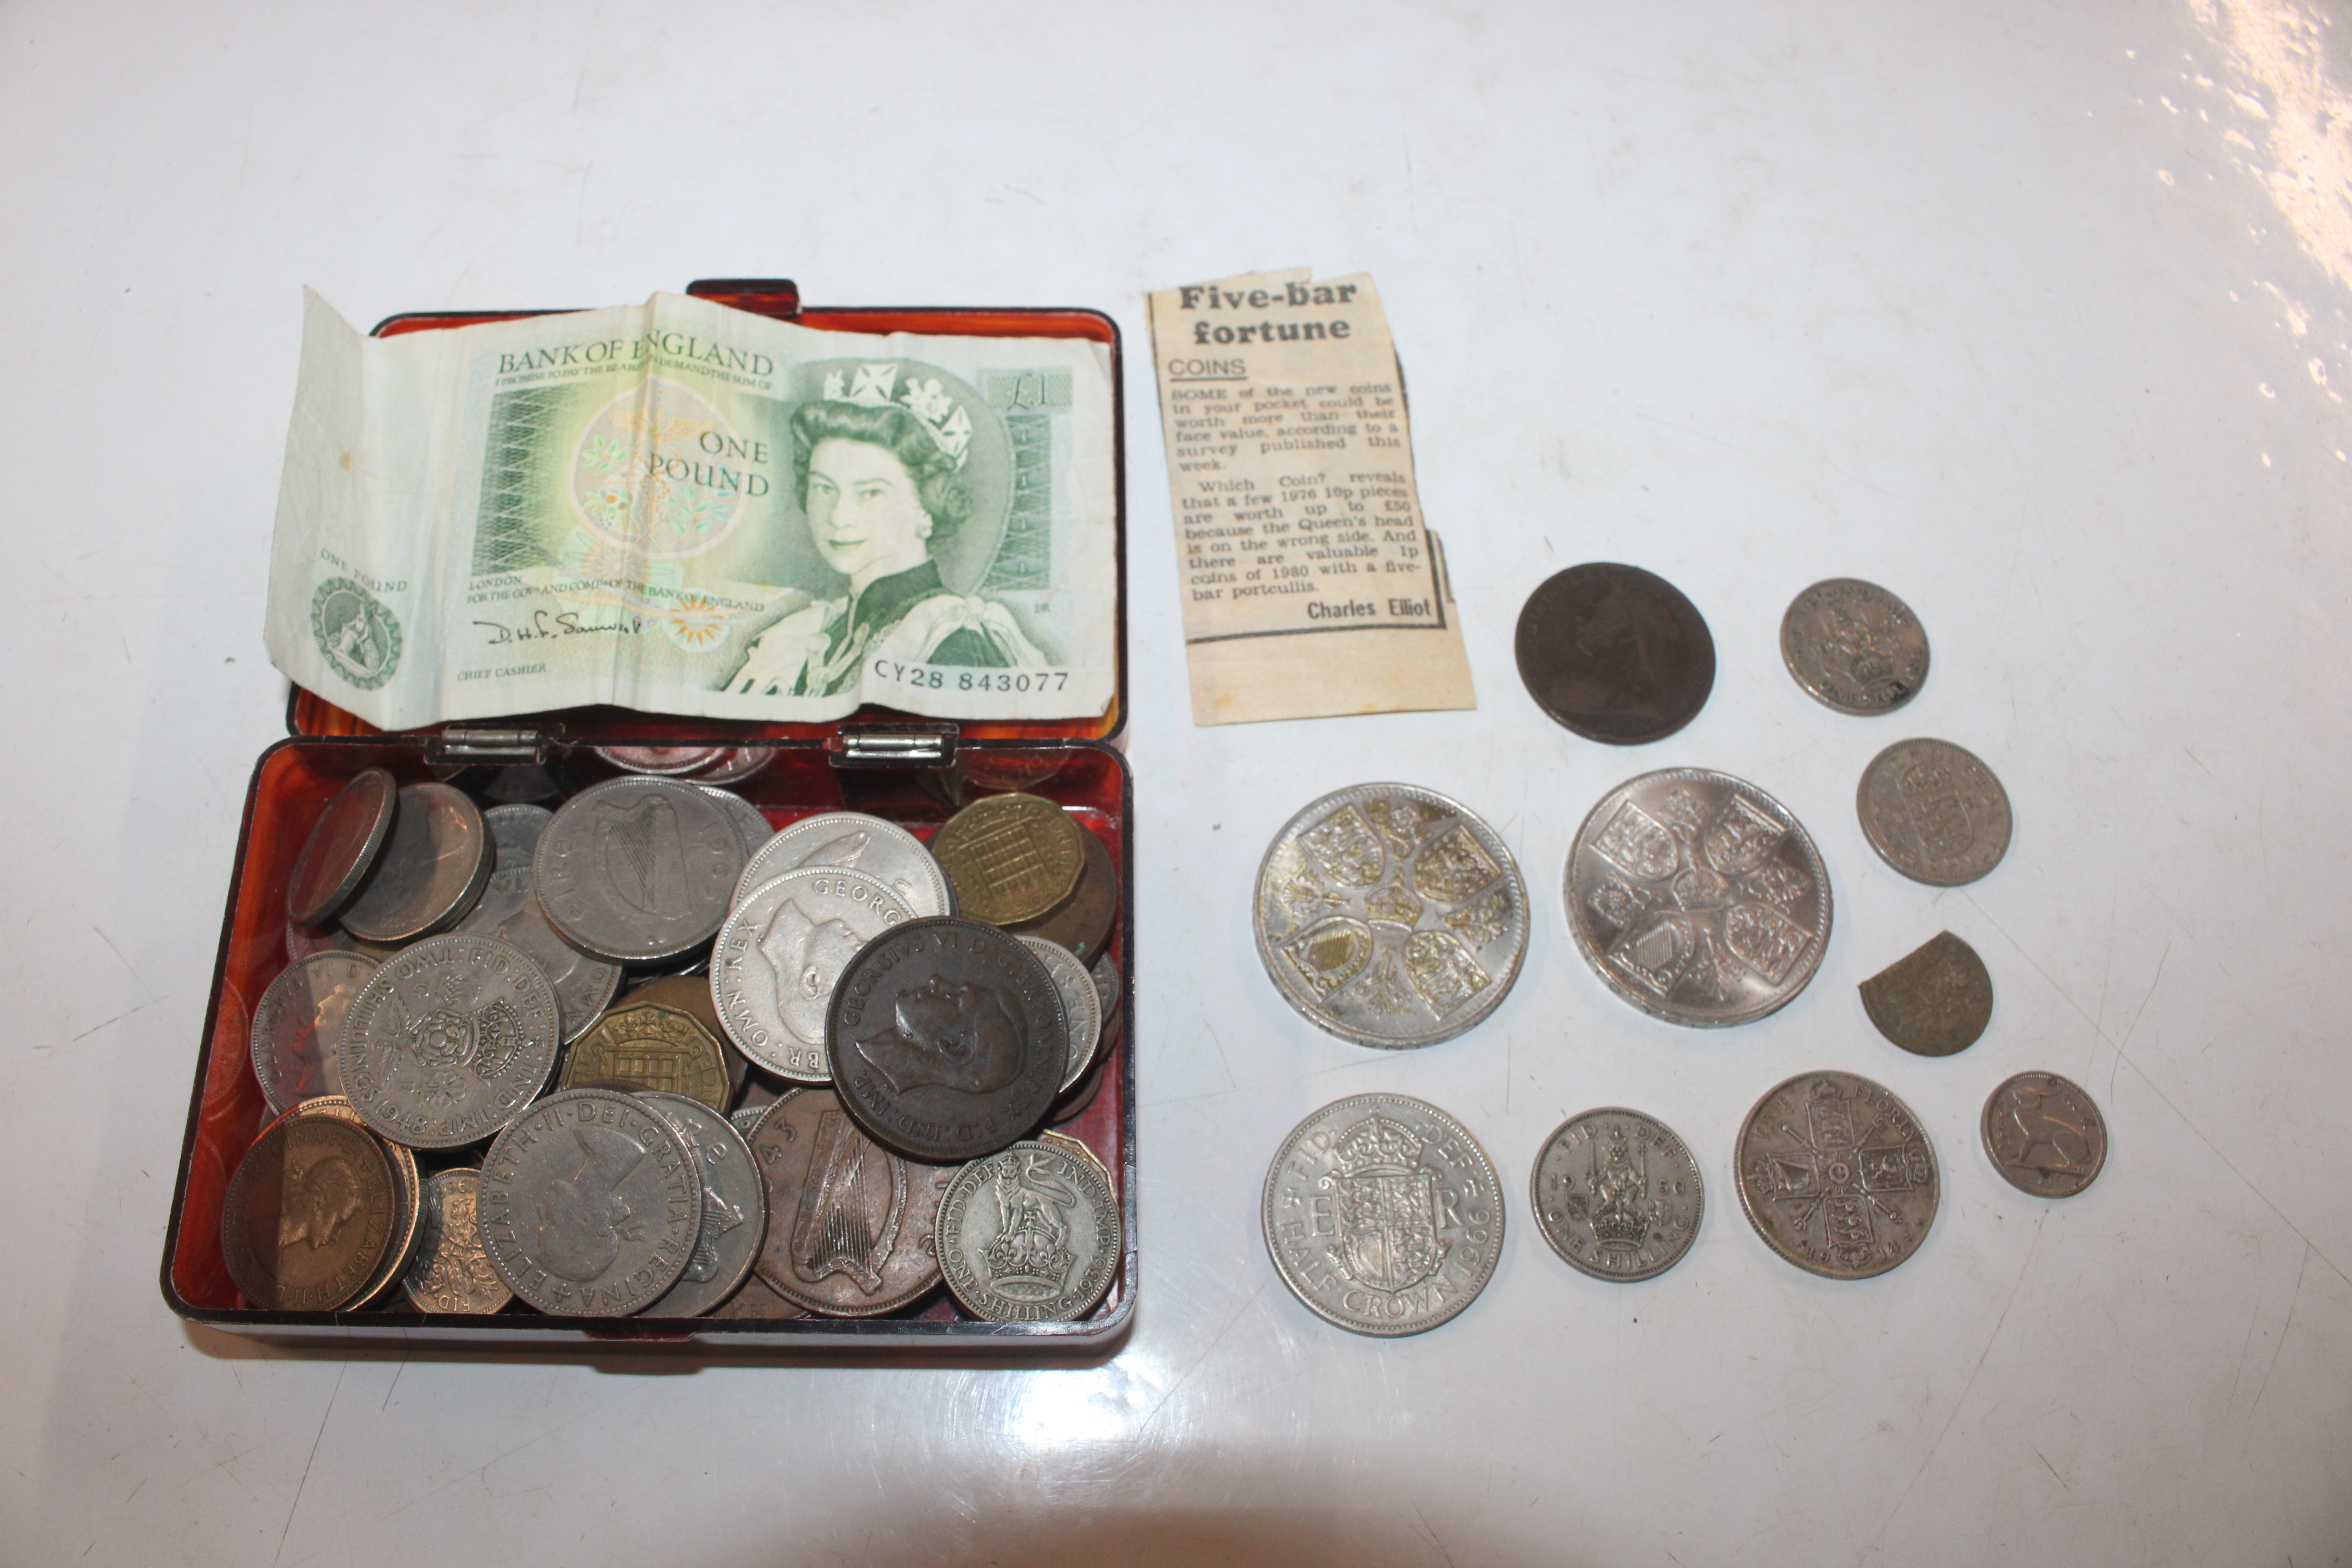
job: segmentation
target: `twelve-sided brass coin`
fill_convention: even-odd
[[[1054,802],[1032,795],[1013,793],[982,798],[952,816],[929,843],[928,849],[951,882],[958,910],[965,918],[1002,926],[1040,920],[1068,898],[1076,887],[1085,861],[1084,831]]]
[[[1704,1209],[1703,1184],[1695,1160],[1684,1142],[1654,1118],[1622,1108],[1604,1108],[1573,1117],[1555,1131],[1538,1152],[1531,1179],[1531,1197],[1538,1228],[1554,1251],[1578,1270],[1598,1279],[1622,1281],[1646,1280],[1668,1270],[1684,1257],[1696,1238]]]
[[[1647,743],[1675,733],[1698,713],[1711,691],[1716,668],[1715,647],[1705,620],[1687,598],[1664,579],[1637,566],[1589,563],[1564,570],[1540,584],[1528,599],[1516,626],[1515,655],[1523,682],[1539,707],[1557,722],[1588,739],[1616,744]]]
[[[2086,1091],[2059,1075],[2032,1070],[2014,1076],[1999,1086],[1986,1102],[1981,1120],[1981,1134],[1986,1152],[2002,1176],[2017,1188],[2038,1196],[2057,1198],[2075,1195],[2095,1180],[2104,1165],[2108,1140],[2106,1123]]]
[[[1742,1208],[1767,1246],[1798,1267],[1831,1279],[1859,1279],[1888,1271],[1908,1258],[1925,1239],[1939,1205],[1939,1173],[1932,1146],[1907,1107],[1885,1088],[1855,1075],[1825,1069],[1787,1079],[1759,1100],[1743,1128],[1736,1152]]]
[[[226,1194],[222,1222],[223,1259],[238,1289],[251,1305],[263,1310],[333,1311],[360,1300],[395,1246],[398,1194],[387,1155],[365,1129],[330,1117],[283,1119],[264,1131],[238,1165]]]

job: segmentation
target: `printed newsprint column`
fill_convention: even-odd
[[[1246,275],[1151,294],[1150,321],[1170,469],[1195,723],[1202,725],[1390,711],[1475,708],[1475,693],[1440,546],[1421,516],[1398,360],[1370,276],[1312,283],[1307,268]]]

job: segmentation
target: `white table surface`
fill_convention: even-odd
[[[2352,1198],[2346,1179],[2348,763],[2352,33],[2328,5],[1986,5],[1058,6],[101,5],[26,0],[0,9],[5,569],[7,1020],[0,1057],[0,1560],[12,1563],[2032,1563],[2336,1562],[2352,1542]],[[265,559],[306,282],[362,323],[405,309],[619,303],[710,275],[793,276],[812,303],[1099,305],[1126,331],[1144,1263],[1139,1326],[1115,1360],[1048,1372],[480,1363],[285,1354],[182,1325],[159,1300],[155,1273],[222,904],[251,759],[280,731],[283,686],[260,649]],[[1196,730],[1188,720],[1164,459],[1143,335],[1146,289],[1299,263],[1377,277],[1409,376],[1424,506],[1448,544],[1481,705],[1476,711]],[[1419,1053],[1359,1050],[1288,1012],[1250,948],[1246,890],[1272,829],[1324,790],[1390,776],[1454,794],[1496,824],[1538,895],[1527,972],[1488,1022]],[[1719,1034],[1656,1024],[1615,1001],[1571,950],[1556,887],[1581,815],[1623,776],[1675,763],[1724,767],[1771,790],[1812,828],[1835,882],[1836,931],[1811,989],[1778,1016]],[[1493,1283],[1457,1321],[1417,1340],[1360,1340],[1313,1319],[1273,1278],[1256,1213],[1268,1153],[1318,1104],[1380,1088],[1441,1103],[1486,1142],[1517,1206]],[[1768,1253],[1737,1210],[1730,1141],[1766,1087],[1813,1066],[1873,1076],[1917,1109],[1943,1162],[1943,1210],[1917,1257],[1868,1283],[1818,1280]],[[1546,721],[1514,676],[1511,626],[1536,581],[1586,559],[1636,561],[1680,584],[1712,622],[1721,674],[1700,719],[1655,747],[1600,748]],[[1699,1152],[1711,1204],[1691,1256],[1652,1283],[1602,1285],[1559,1263],[1517,1200],[1538,1142],[1567,1113],[1613,1101],[1660,1115]],[[1970,746],[2005,779],[2019,825],[2007,862],[1979,884],[1938,893],[1885,868],[1857,830],[1853,782],[1880,746],[1921,732]],[[1935,641],[1931,679],[1899,718],[1846,719],[1808,700],[1780,668],[1775,628],[1798,588],[1838,574],[1883,581],[1916,606]],[[1977,1112],[1996,1081],[2032,1067],[2086,1085],[2114,1127],[2106,1173],[2081,1198],[2041,1203],[2004,1185],[1977,1147]],[[2000,994],[1989,1037],[1951,1060],[1910,1058],[1870,1029],[1854,984],[1947,927],[1985,955]]]

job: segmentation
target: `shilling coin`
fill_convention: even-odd
[[[1255,887],[1254,926],[1260,958],[1284,999],[1318,1026],[1358,1044],[1386,1048],[1416,1047],[1451,1038],[1485,1018],[1511,989],[1525,956],[1528,929],[1525,888],[1512,855],[1488,825],[1458,803],[1429,790],[1400,784],[1368,784],[1329,794],[1299,811],[1278,833],[1261,864]]]
[[[1833,1279],[1862,1279],[1886,1272],[1916,1253],[1935,1218],[1939,1196],[1938,1169],[1931,1144],[1906,1106],[1885,1088],[1851,1073],[1823,1070],[1790,1078],[1769,1092],[1751,1111],[1738,1140],[1737,1162],[1741,1205],[1760,1237],[1785,1259],[1811,1272]]]
[[[605,1012],[571,1048],[564,1060],[560,1087],[566,1089],[591,1087],[683,1097],[698,1101],[714,1112],[722,1112],[732,1097],[732,1085],[719,1042],[689,1011],[632,999]]]
[[[856,952],[834,990],[826,1029],[831,1077],[845,1106],[875,1138],[911,1158],[941,1163],[970,1160],[1005,1147],[1038,1127],[1055,1097],[1068,1061],[1068,1021],[1052,975],[1018,941],[990,926],[952,916],[903,921]]]
[[[1884,860],[1903,875],[1933,886],[1958,886],[1983,878],[2000,863],[2009,847],[2012,826],[2010,802],[2000,781],[1979,759],[1958,746],[1939,740],[1916,739],[1897,742],[1879,753],[1865,770],[1857,792],[1857,808],[1866,838]]]
[[[1091,974],[1066,948],[1040,937],[1022,936],[1015,938],[1045,964],[1059,990],[1069,1024],[1069,1063],[1059,1088],[1065,1091],[1075,1084],[1090,1065],[1100,1037],[1102,1022],[1099,1001]]]
[[[388,1139],[413,1148],[450,1149],[478,1142],[500,1131],[541,1092],[553,1072],[560,1046],[559,1011],[551,987],[528,954],[494,938],[453,933],[418,942],[382,963],[350,1006],[339,1055],[344,1092],[367,1125]]]
[[[268,1128],[243,1158],[228,1185],[222,1218],[223,1259],[239,1291],[252,1306],[264,1310],[335,1311],[360,1299],[392,1251],[396,1231],[398,1195],[384,1147],[364,1129],[330,1117],[286,1118]]]
[[[1013,925],[1041,920],[1076,889],[1085,863],[1084,839],[1088,836],[1055,803],[1033,795],[1013,793],[984,797],[955,814],[929,841],[929,851],[948,876],[961,915],[995,926]]]
[[[1076,889],[1060,905],[1038,921],[1005,928],[1018,935],[1035,935],[1067,949],[1082,961],[1087,961],[1102,951],[1115,921],[1120,900],[1120,879],[1109,852],[1095,834],[1081,829],[1085,864]]]
[[[1641,1112],[1609,1107],[1572,1117],[1551,1134],[1538,1154],[1531,1180],[1531,1199],[1538,1228],[1553,1250],[1574,1268],[1597,1279],[1631,1282],[1655,1278],[1682,1259],[1696,1237],[1705,1204],[1700,1173],[1686,1145],[1663,1124]]]
[[[833,1089],[813,1089],[791,1092],[770,1110],[750,1141],[765,1188],[769,1223],[757,1266],[760,1276],[781,1295],[811,1310],[835,1316],[866,1317],[896,1310],[926,1294],[940,1279],[934,1237],[940,1198],[960,1167],[908,1161],[873,1142],[845,1111]]]
[[[723,808],[735,825],[747,850],[762,844],[772,836],[773,829],[760,809],[731,790],[698,782],[696,787]]]
[[[394,1221],[393,1243],[381,1267],[349,1306],[364,1307],[384,1293],[410,1265],[421,1229],[424,1185],[413,1151],[395,1143],[383,1145],[394,1177]],[[366,1127],[346,1097],[335,1093],[308,1100],[288,1113],[288,1121],[322,1115],[362,1128]]]
[[[2070,1197],[2086,1188],[2099,1174],[2106,1154],[2108,1137],[2103,1116],[2085,1090],[2056,1074],[2031,1070],[2012,1077],[1999,1086],[1988,1100],[1980,1120],[1984,1150],[2002,1176],[2013,1185],[2038,1197]]]
[[[744,898],[729,916],[714,948],[714,965],[709,987],[727,1035],[751,1061],[793,1082],[819,1083],[831,1077],[825,1045],[826,1011],[844,970],[866,944],[915,916],[883,880],[856,870],[807,866],[777,875]]]
[[[939,1210],[938,1242],[941,1271],[958,1303],[973,1317],[989,1321],[1067,1321],[1082,1318],[1103,1299],[1117,1274],[1123,1255],[1123,1215],[1106,1169],[1088,1152],[1065,1139],[1022,1142],[961,1166],[949,1184]]]
[[[699,1227],[692,1253],[677,1283],[646,1310],[648,1316],[696,1317],[707,1312],[731,1296],[751,1269],[766,1231],[766,1209],[762,1180],[742,1135],[721,1115],[696,1100],[677,1095],[651,1093],[638,1097],[668,1118],[691,1152],[704,1190]]]
[[[1955,1054],[1974,1043],[1988,1026],[1994,1002],[1990,977],[1979,956],[1965,941],[1946,931],[1862,984],[1858,990],[1872,1023],[1888,1040],[1915,1054],[1937,1058]]]
[[[546,1313],[619,1317],[639,1311],[660,1298],[685,1271],[699,1235],[702,1187],[688,1144],[663,1115],[630,1094],[574,1089],[541,1099],[500,1133],[484,1159],[478,1187],[478,1212],[486,1249],[500,1279],[526,1303]]]
[[[463,1166],[437,1173],[426,1180],[423,1224],[414,1258],[402,1279],[404,1292],[415,1310],[429,1313],[491,1314],[501,1310],[513,1297],[493,1268],[482,1242],[477,1214],[478,1170]]]
[[[1516,626],[1515,652],[1521,679],[1538,706],[1556,721],[1584,738],[1614,744],[1648,743],[1675,733],[1699,713],[1711,690],[1716,667],[1714,645],[1705,620],[1687,598],[1665,580],[1636,566],[1589,563],[1564,570],[1541,584],[1528,599]]]
[[[1604,796],[1584,821],[1566,862],[1566,910],[1580,952],[1610,987],[1643,1012],[1677,1024],[1709,1026],[1745,1023],[1777,1011],[1805,987],[1822,959],[1832,923],[1832,897],[1825,868],[1808,834],[1778,801],[1744,781],[1708,770],[1675,769],[1637,776]]]
[[[341,1090],[336,1057],[349,1005],[378,965],[376,960],[359,953],[329,950],[318,952],[287,967],[264,993],[256,1008],[250,1033],[250,1052],[257,1078],[272,1112],[282,1111],[306,1099]]]
[[[1891,711],[1908,702],[1926,680],[1930,650],[1924,629],[1906,604],[1885,589],[1862,580],[1841,578],[1817,583],[1799,595],[1785,612],[1780,630],[1780,647],[1785,665],[1802,689],[1825,705],[1849,714],[1874,715]]]
[[[373,766],[355,775],[328,804],[302,846],[289,881],[289,917],[299,925],[319,926],[332,919],[357,894],[381,851],[394,820],[398,787],[391,773]]]
[[[622,966],[586,955],[564,941],[547,921],[535,894],[532,857],[539,838],[554,814],[535,805],[515,804],[494,807],[482,814],[493,843],[494,867],[489,882],[472,911],[456,927],[457,931],[495,937],[521,950],[539,964],[555,992],[566,1043],[579,1038],[611,1002],[622,980]]]
[[[595,784],[565,802],[541,837],[534,856],[534,881],[542,908],[559,932],[575,945],[612,962],[644,964],[686,954],[716,935],[745,858],[745,849],[730,811],[694,785],[659,777],[628,777]]]
[[[473,906],[485,889],[494,865],[494,853],[480,811],[465,794],[445,784],[422,784],[400,788],[393,827],[367,880],[340,918],[345,929],[362,940],[382,942],[404,942],[454,926]]]
[[[857,870],[883,880],[913,914],[929,916],[957,912],[947,878],[922,842],[900,826],[884,819],[852,812],[832,812],[803,817],[758,841],[734,891],[737,902],[764,882],[786,870],[806,868],[834,868]]]
[[[1500,1256],[1505,1226],[1504,1197],[1494,1167],[1475,1138],[1452,1116],[1419,1100],[1388,1092],[1347,1098],[1318,1110],[1291,1131],[1271,1163],[1264,1190],[1262,1223],[1268,1250],[1286,1285],[1312,1312],[1339,1326],[1368,1336],[1398,1337],[1430,1330],[1459,1314],[1486,1286]]]

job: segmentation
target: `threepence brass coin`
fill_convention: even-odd
[[[1808,834],[1781,804],[1747,782],[1708,770],[1676,768],[1638,776],[1611,792],[1588,814],[1570,851],[1564,877],[1567,913],[1580,950],[1607,985],[1639,1009],[1676,1024],[1711,1027],[1748,1022],[1779,1010],[1804,988],[1820,964],[1832,924],[1832,897],[1825,868]]]
[[[1036,795],[1018,793],[984,797],[955,814],[929,842],[929,851],[949,878],[961,916],[999,927],[1040,921],[1074,892],[1084,867],[1086,833],[1056,804]]]
[[[1637,1111],[1609,1107],[1585,1112],[1564,1122],[1547,1141],[1537,1156],[1531,1182],[1531,1198],[1538,1228],[1554,1251],[1575,1268],[1596,1279],[1630,1282],[1652,1279],[1668,1270],[1686,1254],[1697,1234],[1704,1209],[1703,1183],[1688,1146],[1660,1122]]]
[[[1009,1145],[1039,1126],[1059,1089],[1068,1060],[1068,1021],[1052,975],[1018,941],[992,927],[953,916],[903,921],[856,952],[834,990],[826,1033],[831,1076],[845,1107],[877,1141],[911,1158],[940,1163],[971,1160]]]
[[[749,1073],[749,1064],[726,1034],[712,993],[708,973],[657,976],[633,984],[619,1000],[623,1005],[648,1003],[685,1012],[696,1018],[718,1042],[727,1065],[730,1099],[743,1094]]]
[[[534,881],[543,910],[559,932],[576,946],[611,962],[645,964],[685,955],[712,939],[720,925],[748,851],[728,809],[692,784],[658,777],[627,777],[600,783],[565,801],[539,839],[534,857]]]
[[[1927,675],[1930,650],[1924,629],[1908,606],[1887,590],[1860,579],[1840,578],[1815,584],[1798,595],[1785,613],[1780,632],[1784,664],[1800,686],[1818,701],[1839,711],[1858,715],[1883,714],[1902,707],[1915,696]]]
[[[1450,1115],[1423,1101],[1398,1094],[1372,1093],[1346,1098],[1315,1112],[1290,1132],[1271,1162],[1262,1200],[1262,1224],[1268,1250],[1286,1285],[1311,1311],[1345,1330],[1378,1337],[1401,1337],[1437,1327],[1465,1309],[1489,1280],[1501,1252],[1505,1224],[1503,1194],[1492,1163],[1475,1137]]]
[[[941,1271],[958,1303],[973,1317],[989,1321],[1069,1321],[1082,1318],[1102,1300],[1116,1276],[1123,1253],[1123,1215],[1106,1169],[1089,1152],[1066,1139],[1023,1142],[965,1165],[956,1173],[940,1205],[939,1241]]]
[[[1640,744],[1664,739],[1683,728],[1701,710],[1711,690],[1716,670],[1715,648],[1706,621],[1688,599],[1665,580],[1636,566],[1589,563],[1564,570],[1539,585],[1527,601],[1517,624],[1515,652],[1521,679],[1538,706],[1556,721],[1584,738],[1613,744]]]
[[[1102,951],[1115,922],[1120,900],[1120,880],[1110,854],[1097,836],[1081,828],[1085,862],[1078,883],[1069,897],[1042,919],[1005,928],[1016,934],[1038,936],[1067,949],[1084,963]]]
[[[922,916],[957,913],[948,878],[921,841],[895,823],[856,812],[831,812],[803,817],[755,842],[733,897],[738,903],[762,883],[790,869],[812,867],[853,869],[880,879],[913,914]]]
[[[478,1171],[466,1166],[437,1172],[425,1181],[424,1218],[415,1256],[402,1280],[404,1292],[415,1310],[429,1313],[491,1314],[501,1310],[513,1297],[491,1266],[482,1242],[477,1214]]]
[[[488,1139],[513,1120],[544,1088],[554,1071],[560,1043],[559,1012],[553,993],[539,966],[523,952],[493,938],[455,933],[417,942],[382,963],[350,1006],[339,1055],[344,1093],[369,1127],[394,1142],[423,1149],[457,1149]]]
[[[1737,1170],[1742,1206],[1759,1236],[1775,1252],[1803,1269],[1832,1279],[1859,1279],[1891,1270],[1916,1252],[1933,1224],[1938,1204],[1939,1175],[1932,1146],[1907,1107],[1885,1088],[1854,1075],[1827,1070],[1799,1075],[1773,1088],[1750,1112],[1738,1142]]]
[[[743,1136],[720,1114],[691,1098],[650,1092],[638,1097],[667,1118],[690,1149],[703,1191],[700,1224],[690,1257],[677,1283],[646,1311],[651,1317],[694,1317],[703,1315],[728,1299],[751,1270],[767,1228],[763,1184]]]
[[[560,1091],[536,1102],[500,1134],[484,1158],[477,1209],[487,1251],[500,1279],[522,1300],[544,1313],[619,1317],[637,1312],[659,1299],[683,1273],[698,1238],[702,1186],[685,1141],[664,1116],[630,1094],[594,1089]]]
[[[395,1143],[383,1145],[394,1177],[394,1214],[393,1244],[377,1271],[350,1305],[354,1308],[369,1305],[383,1295],[409,1267],[421,1228],[424,1185],[413,1151]],[[324,1116],[360,1127],[366,1127],[345,1096],[334,1093],[308,1100],[287,1114],[289,1120]]]
[[[341,1090],[337,1054],[349,1005],[377,967],[377,961],[356,952],[328,950],[289,964],[266,990],[255,1010],[248,1043],[256,1076],[272,1112],[282,1111],[306,1099]]]
[[[2009,847],[2012,826],[2010,802],[1999,780],[1981,761],[1964,749],[1941,740],[1916,739],[1897,742],[1877,754],[1865,771],[1857,792],[1857,808],[1866,838],[1883,859],[1904,876],[1933,886],[1958,886],[1981,879],[1998,866]]]
[[[1927,1057],[1948,1057],[1972,1045],[1988,1026],[1994,1004],[1990,976],[1979,956],[1967,942],[1946,931],[1858,986],[1868,1016],[1882,1035],[1908,1052]]]
[[[394,825],[370,876],[340,918],[345,929],[362,940],[382,942],[405,942],[455,926],[480,898],[492,872],[496,858],[480,811],[464,793],[442,783],[408,785],[399,790]]]
[[[289,917],[298,925],[319,926],[332,919],[356,895],[381,851],[394,819],[398,786],[388,771],[372,767],[360,772],[330,801],[305,840],[289,880]]]
[[[915,917],[888,884],[858,870],[819,866],[785,870],[744,896],[727,918],[713,950],[713,965],[708,986],[726,1034],[745,1056],[771,1072],[793,1082],[820,1083],[831,1077],[825,1030],[829,1005],[845,969],[866,943]]]
[[[934,1236],[940,1199],[960,1166],[907,1161],[869,1139],[829,1088],[796,1090],[775,1103],[749,1139],[764,1186],[769,1223],[757,1265],[759,1275],[779,1293],[807,1310],[833,1316],[867,1317],[897,1310],[928,1293],[940,1279]]]
[[[564,1059],[560,1087],[569,1089],[587,1087],[682,1096],[698,1101],[718,1113],[731,1100],[733,1087],[719,1043],[699,1019],[685,1010],[632,999],[609,1010],[571,1047]]]
[[[622,979],[622,966],[586,955],[564,941],[548,922],[536,897],[532,862],[536,843],[554,814],[536,805],[518,804],[496,806],[482,814],[493,843],[494,866],[489,882],[471,912],[455,928],[457,931],[494,937],[515,946],[535,960],[549,980],[558,1002],[564,1041],[577,1040],[612,1001]]]
[[[1083,1076],[1093,1058],[1101,1036],[1100,1003],[1090,973],[1067,949],[1039,937],[1023,936],[1015,938],[1045,965],[1061,995],[1068,1025],[1069,1062],[1059,1089],[1066,1091]]]
[[[1261,962],[1286,1001],[1317,1026],[1356,1044],[1384,1048],[1418,1047],[1453,1037],[1486,1017],[1512,988],[1527,950],[1528,921],[1525,887],[1512,855],[1490,827],[1464,805],[1433,791],[1401,784],[1366,784],[1329,794],[1299,811],[1277,834],[1259,868],[1252,920]]]
[[[2103,1167],[2108,1142],[2107,1128],[2097,1107],[2084,1089],[2056,1074],[2032,1070],[2014,1076],[2000,1085],[1987,1100],[1980,1121],[1984,1150],[2002,1176],[2013,1185],[2036,1196],[2059,1198],[2075,1195],[2093,1183]]]
[[[249,1304],[263,1310],[335,1311],[360,1299],[394,1246],[398,1197],[389,1160],[383,1147],[368,1131],[331,1117],[282,1119],[266,1131],[240,1162],[227,1189],[222,1220],[222,1256],[232,1279]]]

